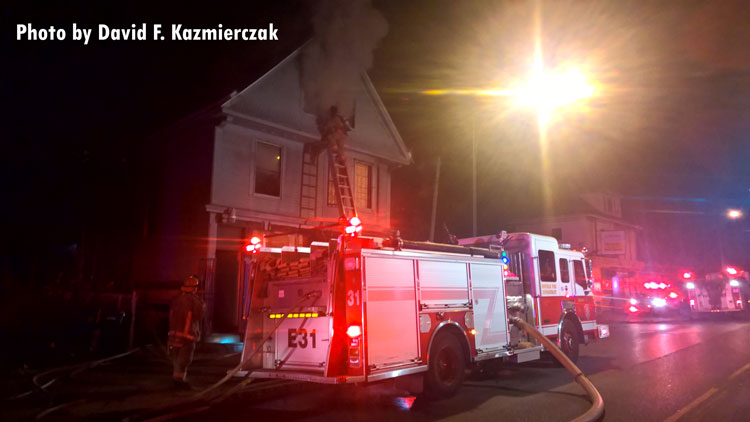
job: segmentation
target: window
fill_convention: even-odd
[[[561,258],[560,260],[559,258],[560,276],[561,282],[565,283],[569,283],[569,273],[568,260],[563,258]]]
[[[361,162],[355,161],[355,184],[354,188],[355,204],[356,208],[361,208],[372,209],[372,166]]]
[[[545,250],[538,250],[539,258],[540,280],[544,282],[556,282],[557,278],[555,264],[555,257],[554,252]]]
[[[588,284],[584,270],[583,263],[579,260],[574,260],[573,263],[575,278],[575,282],[585,290],[588,289]]]
[[[277,146],[260,142],[256,142],[255,167],[255,193],[273,196],[280,197],[281,175],[281,148]]]

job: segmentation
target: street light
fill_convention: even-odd
[[[544,148],[546,141],[546,129],[553,111],[593,96],[596,90],[594,85],[588,80],[578,67],[569,67],[563,70],[548,71],[544,69],[541,53],[537,50],[530,77],[524,85],[505,89],[442,89],[422,90],[421,94],[438,96],[449,95],[489,97],[507,97],[513,99],[517,106],[536,108],[542,148],[543,161],[546,152]],[[477,237],[477,178],[476,173],[477,151],[476,124],[475,117],[472,123],[472,182],[473,236]]]
[[[741,211],[736,209],[730,209],[729,211],[728,209],[727,216],[731,219],[737,219],[739,218],[743,215]]]

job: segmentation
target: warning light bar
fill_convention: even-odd
[[[280,319],[285,317],[286,315],[286,318],[315,318],[320,316],[320,314],[316,312],[317,313],[288,313],[290,314],[279,313],[269,314],[269,318],[272,319]]]

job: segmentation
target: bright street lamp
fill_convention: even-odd
[[[583,73],[576,67],[569,68],[563,72],[545,72],[541,64],[537,61],[534,66],[532,77],[528,84],[515,91],[515,97],[518,104],[524,106],[532,106],[544,111],[551,111],[555,109],[593,96],[596,88],[587,81]]]
[[[732,219],[736,219],[742,217],[742,215],[743,215],[741,211],[736,209],[731,209],[727,211],[727,216]]]

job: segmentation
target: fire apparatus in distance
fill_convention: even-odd
[[[608,336],[608,327],[596,325],[582,256],[578,253],[558,249],[553,239],[529,235],[512,237],[507,246],[528,251],[525,262],[512,266],[515,277],[504,277],[503,252],[481,248],[358,236],[355,229],[327,243],[315,242],[308,247],[254,248],[253,286],[242,359],[249,377],[290,379],[321,383],[363,383],[408,376],[410,380],[421,380],[426,392],[434,397],[444,397],[455,393],[463,381],[467,367],[494,359],[522,362],[539,358],[543,347],[508,323],[510,315],[536,322],[548,335],[565,338],[575,359],[578,344],[587,338]],[[555,269],[539,278],[539,255],[550,251]],[[559,263],[564,264],[565,276],[561,275]],[[522,249],[530,239],[530,249]],[[554,281],[547,280],[550,274],[555,274]]]
[[[696,313],[734,313],[744,311],[750,315],[750,287],[748,283],[748,273],[728,266],[723,272],[710,273],[699,279],[686,283],[691,312]]]

